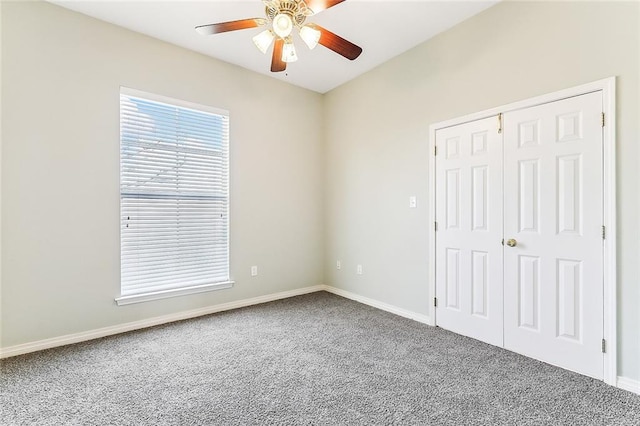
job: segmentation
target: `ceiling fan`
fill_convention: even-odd
[[[301,38],[311,50],[319,44],[337,53],[350,60],[356,59],[362,52],[362,48],[316,24],[312,23],[305,24],[306,19],[311,16],[340,3],[346,0],[262,0],[265,5],[265,12],[266,18],[254,18],[197,26],[196,31],[204,35],[211,35],[231,31],[253,28],[267,25],[270,27],[253,37],[253,41],[260,51],[265,53],[275,39],[272,56],[271,72],[280,72],[285,70],[288,62],[293,62],[298,60],[292,37],[294,28],[297,28]]]

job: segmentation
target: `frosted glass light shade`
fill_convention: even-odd
[[[320,31],[305,25],[305,26],[301,27],[299,33],[302,39],[309,48],[310,49],[314,49],[317,45],[319,41],[321,35]]]
[[[288,42],[284,44],[282,54],[282,58],[281,58],[283,62],[294,62],[298,60],[298,58],[293,43],[289,42]]]
[[[271,30],[266,30],[253,37],[253,41],[257,48],[264,54],[267,50],[273,41],[274,35]]]
[[[273,30],[276,34],[282,38],[288,37],[291,33],[293,29],[293,24],[292,19],[289,15],[281,13],[277,15],[273,18]]]

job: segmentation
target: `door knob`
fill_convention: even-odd
[[[510,247],[515,247],[517,245],[517,241],[514,239],[509,239],[506,244]]]

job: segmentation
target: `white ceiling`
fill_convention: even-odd
[[[319,45],[311,52],[298,37],[295,41],[299,61],[288,64],[287,72],[270,73],[271,55],[261,53],[253,44],[252,37],[263,29],[257,28],[205,36],[198,34],[193,27],[200,25],[249,18],[264,17],[264,6],[261,0],[208,0],[204,1],[172,0],[47,0],[52,3],[185,48],[321,93],[326,92],[358,76],[495,4],[496,0],[441,1],[423,0],[348,0],[309,18],[306,22],[314,22],[362,47],[364,52],[353,62]]]

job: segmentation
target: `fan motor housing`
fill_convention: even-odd
[[[266,6],[265,13],[269,20],[272,21],[279,14],[285,14],[289,15],[292,19],[296,26],[301,26],[304,22],[306,20],[306,16],[302,12],[303,9],[299,6],[301,2],[306,8],[306,4],[302,0],[298,1],[294,0],[281,0],[277,2],[277,8],[275,4]]]

